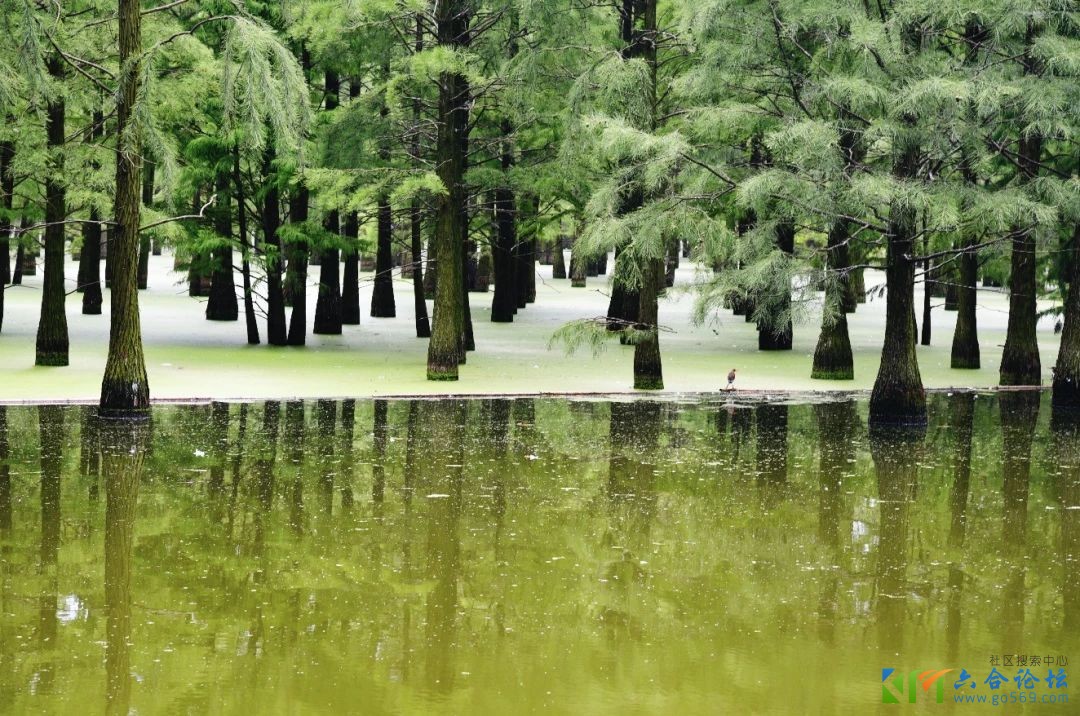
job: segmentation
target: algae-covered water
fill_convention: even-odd
[[[1075,713],[1069,659],[1080,657],[1080,442],[1071,426],[1051,422],[1048,396],[1030,393],[932,395],[926,431],[867,431],[864,402],[594,402],[529,399],[300,402],[156,407],[148,425],[100,423],[89,407],[0,407],[0,713],[277,714],[356,713],[886,713],[973,710],[956,697],[1008,701],[1004,712]]]

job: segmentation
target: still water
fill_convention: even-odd
[[[277,714],[354,713],[823,713],[974,712],[953,702],[954,694],[1076,696],[1070,704],[1007,705],[1003,712],[1077,713],[1077,685],[1047,687],[1048,667],[1080,656],[1080,440],[1070,426],[1052,425],[1047,394],[933,395],[925,432],[867,432],[865,403],[613,402],[542,400],[310,401],[156,407],[149,425],[100,423],[86,407],[0,407],[0,713]],[[898,671],[955,669],[943,677],[946,704],[933,704],[937,685],[918,693],[917,705],[883,705],[882,668]],[[1014,684],[1021,655],[1039,684]],[[1007,680],[995,691],[985,681],[995,667]]]

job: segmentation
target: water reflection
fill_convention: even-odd
[[[628,711],[723,712],[868,711],[881,700],[871,672],[883,666],[980,668],[990,653],[1023,649],[1070,654],[1080,645],[1080,435],[1075,424],[1043,411],[1039,394],[931,396],[929,431],[866,431],[866,403],[850,399],[817,404],[586,402],[535,399],[319,401],[156,408],[151,425],[104,424],[85,408],[0,406],[0,711],[73,712],[98,693],[108,712],[427,712]]]

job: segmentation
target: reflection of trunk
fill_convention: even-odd
[[[0,404],[0,533],[5,533],[12,527],[12,503],[10,469],[8,462],[10,449],[8,432],[7,411],[7,406]]]
[[[875,591],[877,596],[878,642],[880,648],[886,648],[891,652],[901,652],[903,648],[906,596],[908,590],[906,577],[910,515],[910,506],[915,497],[919,455],[925,432],[922,428],[872,428],[870,434],[870,448],[877,478],[880,519],[877,563],[875,575]]]
[[[955,549],[962,549],[966,538],[968,496],[969,490],[975,397],[974,393],[956,392],[949,399],[949,427],[955,439],[953,450],[953,482],[950,494],[951,525],[948,544]],[[963,616],[962,601],[964,582],[964,571],[958,563],[949,564],[946,634],[947,654],[950,661],[957,658],[959,651],[960,633]]]
[[[347,510],[352,507],[354,500],[353,489],[352,489],[354,473],[354,450],[356,399],[347,399],[342,401],[341,414],[341,452],[339,489],[341,496],[343,510]]]
[[[50,157],[45,180],[45,257],[40,316],[37,332],[35,366],[68,366],[69,341],[65,306],[64,265],[65,227],[62,222],[66,220],[66,189],[62,179],[64,172],[62,148],[65,142],[65,104],[62,93],[58,93],[46,103],[46,134]],[[63,80],[63,62],[59,56],[51,56],[47,63],[50,76],[59,82]]]
[[[64,410],[58,405],[43,405],[38,408],[40,439],[40,502],[41,516],[40,569],[43,576],[43,590],[40,596],[39,638],[47,644],[54,645],[57,633],[57,600],[58,584],[57,563],[60,538],[61,516],[60,510],[62,451],[64,440]]]
[[[335,401],[327,399],[319,399],[316,405],[318,435],[319,465],[319,493],[322,511],[328,516],[332,513],[335,476],[334,447],[337,405]],[[301,476],[299,469],[296,475]]]
[[[1002,596],[1002,644],[1020,643],[1024,632],[1025,605],[1028,595],[1025,587],[1026,563],[1029,558],[1027,547],[1027,519],[1032,445],[1039,413],[1040,393],[1031,391],[1001,393],[1003,502],[1002,533],[1003,552],[1007,555],[1007,577]]]
[[[820,458],[819,469],[819,489],[818,534],[823,544],[829,548],[833,564],[839,564],[841,559],[840,530],[842,477],[850,472],[856,455],[854,438],[859,428],[858,410],[855,401],[820,403],[814,406],[818,429]],[[818,630],[819,636],[828,644],[833,644],[839,600],[839,571],[835,569],[827,571],[821,591],[818,610],[819,619]]]
[[[1076,634],[1080,627],[1080,571],[1075,567],[1080,560],[1080,510],[1076,509],[1080,502],[1080,421],[1074,413],[1057,412],[1053,415],[1051,423],[1055,461],[1062,473],[1056,479],[1061,524],[1060,531],[1061,538],[1060,551],[1062,583],[1063,634]]]
[[[463,504],[462,490],[466,405],[462,400],[425,401],[420,407],[420,422],[417,436],[424,459],[422,472],[423,490],[435,496],[426,500],[428,523],[426,577],[433,584],[426,601],[425,678],[429,689],[447,693],[453,688],[458,671],[455,667],[458,602],[458,584],[461,574],[461,545],[458,530]]]
[[[303,401],[290,401],[285,404],[284,448],[289,463],[293,465],[294,473],[294,478],[290,495],[290,507],[289,524],[295,534],[302,534],[304,527],[302,468],[304,453],[304,444],[306,435],[305,414],[305,409]]]
[[[102,424],[106,484],[105,550],[106,680],[106,714],[119,714],[129,713],[132,677],[130,663],[133,548],[137,500],[148,432],[146,423],[110,422]]]
[[[1071,274],[1064,311],[1064,324],[1053,378],[1052,403],[1055,411],[1068,410],[1080,410],[1080,222],[1074,228],[1072,240],[1071,253],[1068,257],[1068,263],[1071,267]]]
[[[757,436],[757,480],[759,485],[781,485],[787,482],[788,474],[787,456],[788,448],[788,406],[784,404],[764,403],[756,408]]]
[[[385,488],[385,465],[387,454],[388,428],[387,424],[388,402],[384,400],[374,400],[374,421],[372,437],[374,455],[372,465],[372,501],[378,504],[383,502]]]

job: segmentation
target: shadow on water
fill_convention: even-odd
[[[99,693],[107,713],[200,711],[379,713],[581,711],[763,712],[869,712],[880,702],[879,668],[982,667],[989,654],[1026,649],[1069,655],[1080,643],[1080,426],[1041,407],[1045,394],[932,395],[928,429],[866,429],[866,402],[849,399],[812,404],[604,402],[529,399],[301,401],[154,408],[152,423],[102,423],[86,408],[0,406],[0,712],[76,712]]]

